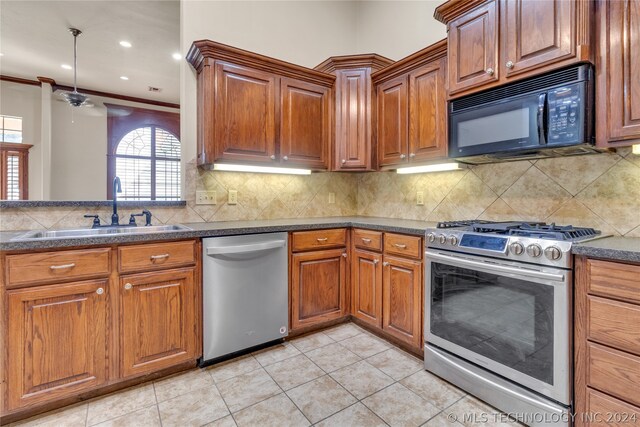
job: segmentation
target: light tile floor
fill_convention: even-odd
[[[69,427],[80,426],[241,426],[387,426],[462,426],[457,420],[463,421],[474,413],[478,419],[493,420],[497,411],[441,379],[424,371],[422,361],[378,338],[353,324],[349,323],[303,337],[204,369],[196,369],[118,392],[13,424],[13,426]],[[491,422],[480,424],[475,425],[517,425],[517,423],[502,424]]]

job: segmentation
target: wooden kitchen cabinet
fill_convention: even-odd
[[[7,409],[12,410],[27,406],[40,404],[75,395],[102,385],[107,381],[108,279],[96,280],[25,288],[8,291],[6,295],[8,311],[6,368],[7,394],[8,400]]]
[[[121,330],[120,339],[122,376],[126,377],[152,372],[197,358],[197,338],[196,315],[198,311],[196,296],[195,268],[187,268],[120,276],[120,312]]]
[[[198,140],[198,166],[209,165],[218,162],[252,164],[286,167],[293,166],[324,170],[328,169],[329,163],[332,129],[332,90],[335,76],[208,40],[201,40],[193,43],[186,59],[197,70]]]
[[[373,74],[372,79],[375,86],[377,109],[377,124],[378,166],[383,169],[422,163],[447,158],[447,131],[446,76],[447,64],[446,55],[447,47],[446,40],[442,40]]]
[[[371,79],[371,73],[390,65],[393,61],[375,54],[364,54],[332,57],[315,67],[316,70],[336,75],[335,89],[334,124],[335,128],[333,150],[333,156],[332,169],[339,171],[370,171],[376,169],[376,152],[373,139],[373,134],[376,120],[375,101]]]
[[[598,119],[596,123],[596,145],[603,148],[636,144],[640,143],[640,80],[637,73],[640,67],[640,2],[636,0],[601,1],[596,2],[596,26],[599,37],[596,56],[596,114]]]
[[[447,25],[449,46],[448,58],[449,62],[448,82],[450,98],[466,95],[485,89],[547,72],[576,63],[593,60],[592,27],[593,2],[581,0],[550,0],[546,1],[532,0],[451,0],[439,6],[434,14],[435,18]]]
[[[640,380],[640,334],[637,329],[640,318],[640,265],[593,259],[577,256],[575,262],[574,354],[575,362],[575,398],[576,426],[591,425],[625,425],[640,422],[640,399],[637,391]],[[588,423],[589,419],[581,414],[593,415],[599,413],[601,417],[595,422]]]
[[[357,249],[353,251],[352,270],[352,315],[357,318],[378,328],[382,329],[382,289],[383,285],[381,256],[383,255],[363,250]]]

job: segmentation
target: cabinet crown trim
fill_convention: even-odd
[[[447,24],[454,19],[479,6],[487,2],[487,0],[448,0],[448,1],[437,7],[434,13],[434,18],[440,22]]]
[[[218,60],[231,62],[236,65],[242,65],[288,77],[297,79],[331,88],[336,78],[334,75],[329,74],[256,53],[237,48],[209,40],[194,41],[185,59],[200,73],[206,65],[213,65],[207,60]]]
[[[427,63],[447,56],[447,39],[443,39],[435,43],[402,59],[387,67],[372,74],[372,80],[374,84],[376,84],[396,77],[407,73]]]
[[[377,54],[372,53],[370,54],[347,55],[339,56],[334,56],[330,57],[315,67],[313,69],[326,73],[331,73],[339,69],[363,68],[367,67],[377,71],[394,64],[393,60]]]

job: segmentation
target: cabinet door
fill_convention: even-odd
[[[196,302],[195,281],[195,269],[190,268],[123,276],[120,279],[121,361],[122,377],[148,373],[196,358],[196,342],[197,338],[196,313],[198,306]]]
[[[551,63],[575,57],[576,53],[575,34],[576,30],[575,7],[576,1],[562,0],[501,0],[501,10],[503,27],[500,35],[504,51],[501,67],[507,77],[542,67]]]
[[[216,72],[216,88],[214,117],[208,118],[214,122],[215,160],[222,159],[232,161],[263,162],[274,163],[270,156],[275,155],[276,129],[276,76],[270,73],[239,66],[219,62],[215,64]]]
[[[336,92],[336,159],[335,170],[371,170],[371,137],[370,133],[371,115],[371,93],[370,70],[365,68],[349,70],[341,70],[337,71]]]
[[[451,94],[478,87],[498,80],[499,76],[498,57],[498,18],[496,1],[492,0],[472,11],[450,22],[448,39],[449,93]]]
[[[383,330],[396,337],[405,341],[417,349],[421,349],[423,340],[422,335],[422,291],[423,283],[422,266],[421,262],[385,256],[383,268]]]
[[[382,264],[380,260],[382,256],[371,252],[359,250],[355,250],[352,264],[352,315],[379,328],[382,328]]]
[[[316,169],[327,169],[331,139],[331,92],[329,88],[288,78],[281,78],[280,154],[282,162],[285,166],[289,164]]]
[[[606,148],[610,142],[621,142],[617,145],[628,145],[640,139],[640,80],[638,73],[640,66],[640,0],[603,1],[598,2],[599,43],[596,67],[597,79],[596,85],[597,93],[597,120],[596,124],[597,144]]]
[[[291,330],[312,325],[344,316],[346,312],[346,249],[335,249],[293,254],[292,258],[291,291],[291,305],[292,314]]]
[[[409,161],[420,161],[432,159],[443,158],[447,157],[447,113],[446,90],[446,58],[441,58],[410,73],[409,78]]]
[[[407,162],[407,153],[408,147],[407,143],[408,123],[408,102],[407,98],[408,94],[408,81],[406,75],[398,78],[379,84],[376,91],[377,95],[377,137],[379,165],[384,166],[401,164]]]
[[[7,291],[8,309],[7,331],[8,335],[7,363],[8,381],[8,407],[12,409],[72,396],[105,383],[107,375],[106,357],[107,341],[107,298],[108,280],[91,281],[43,286]]]

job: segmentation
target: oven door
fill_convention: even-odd
[[[571,308],[571,271],[489,258],[434,250],[426,250],[425,335],[426,341],[528,388],[566,405],[571,404],[571,345],[572,335],[570,330]]]

